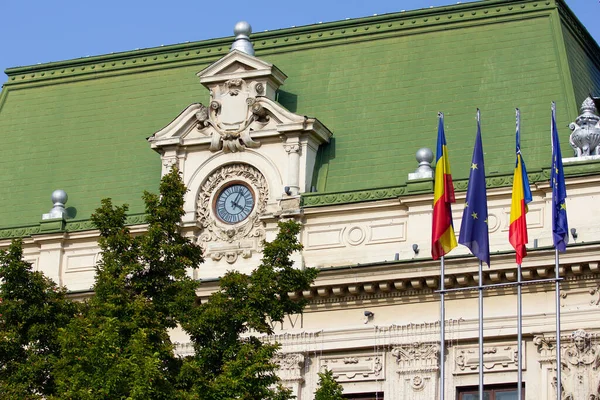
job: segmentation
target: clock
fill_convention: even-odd
[[[254,207],[255,203],[255,199],[253,191],[246,185],[242,183],[236,183],[223,187],[216,196],[215,207],[215,211],[218,218],[223,222],[230,224],[236,224],[243,221],[248,218]]]

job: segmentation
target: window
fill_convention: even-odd
[[[342,396],[346,399],[353,400],[384,400],[384,398],[383,393],[379,392],[381,393],[367,393],[353,394],[349,394]]]
[[[490,386],[486,385],[484,388],[484,400],[517,400],[517,387],[514,385]],[[479,400],[479,392],[478,387],[457,388],[458,396],[458,400]],[[524,399],[524,387],[522,391]]]

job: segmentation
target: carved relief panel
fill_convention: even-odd
[[[391,352],[396,359],[398,367],[397,371],[401,380],[400,385],[403,393],[412,393],[409,398],[416,399],[435,399],[437,395],[438,381],[439,357],[439,344],[435,343],[425,343],[422,342],[394,347]]]
[[[597,342],[597,336],[580,329],[568,335],[561,335],[561,400],[600,400],[600,346]],[[539,361],[543,369],[547,370],[545,384],[548,395],[556,396],[556,337],[534,336],[534,343],[537,347],[539,355]]]
[[[340,383],[347,382],[382,380],[385,379],[385,354],[348,354],[341,356],[325,356],[320,359],[320,371],[331,370],[335,379]]]

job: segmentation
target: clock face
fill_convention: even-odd
[[[247,185],[237,183],[228,186],[221,190],[216,199],[215,209],[218,217],[221,221],[230,224],[235,224],[243,221],[249,216],[253,209],[255,201],[252,190]]]

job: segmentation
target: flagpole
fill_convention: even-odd
[[[561,333],[560,310],[560,281],[559,258],[559,250],[555,247],[555,278],[556,276],[555,286],[556,317],[556,366],[557,374],[556,372],[557,380],[556,388],[557,390],[557,400],[561,400],[561,394],[562,390],[561,385]]]
[[[444,255],[441,258],[441,266],[440,293],[440,386],[439,399],[444,400],[445,388],[445,268]]]
[[[522,277],[521,264],[518,264],[517,267],[517,331],[517,350],[518,368],[518,372],[517,399],[522,400]]]
[[[479,279],[478,283],[479,295],[479,356],[479,399],[482,400],[484,399],[484,387],[483,364],[483,356],[484,352],[483,347],[483,274],[482,270],[483,268],[483,264],[481,260],[479,260]]]

